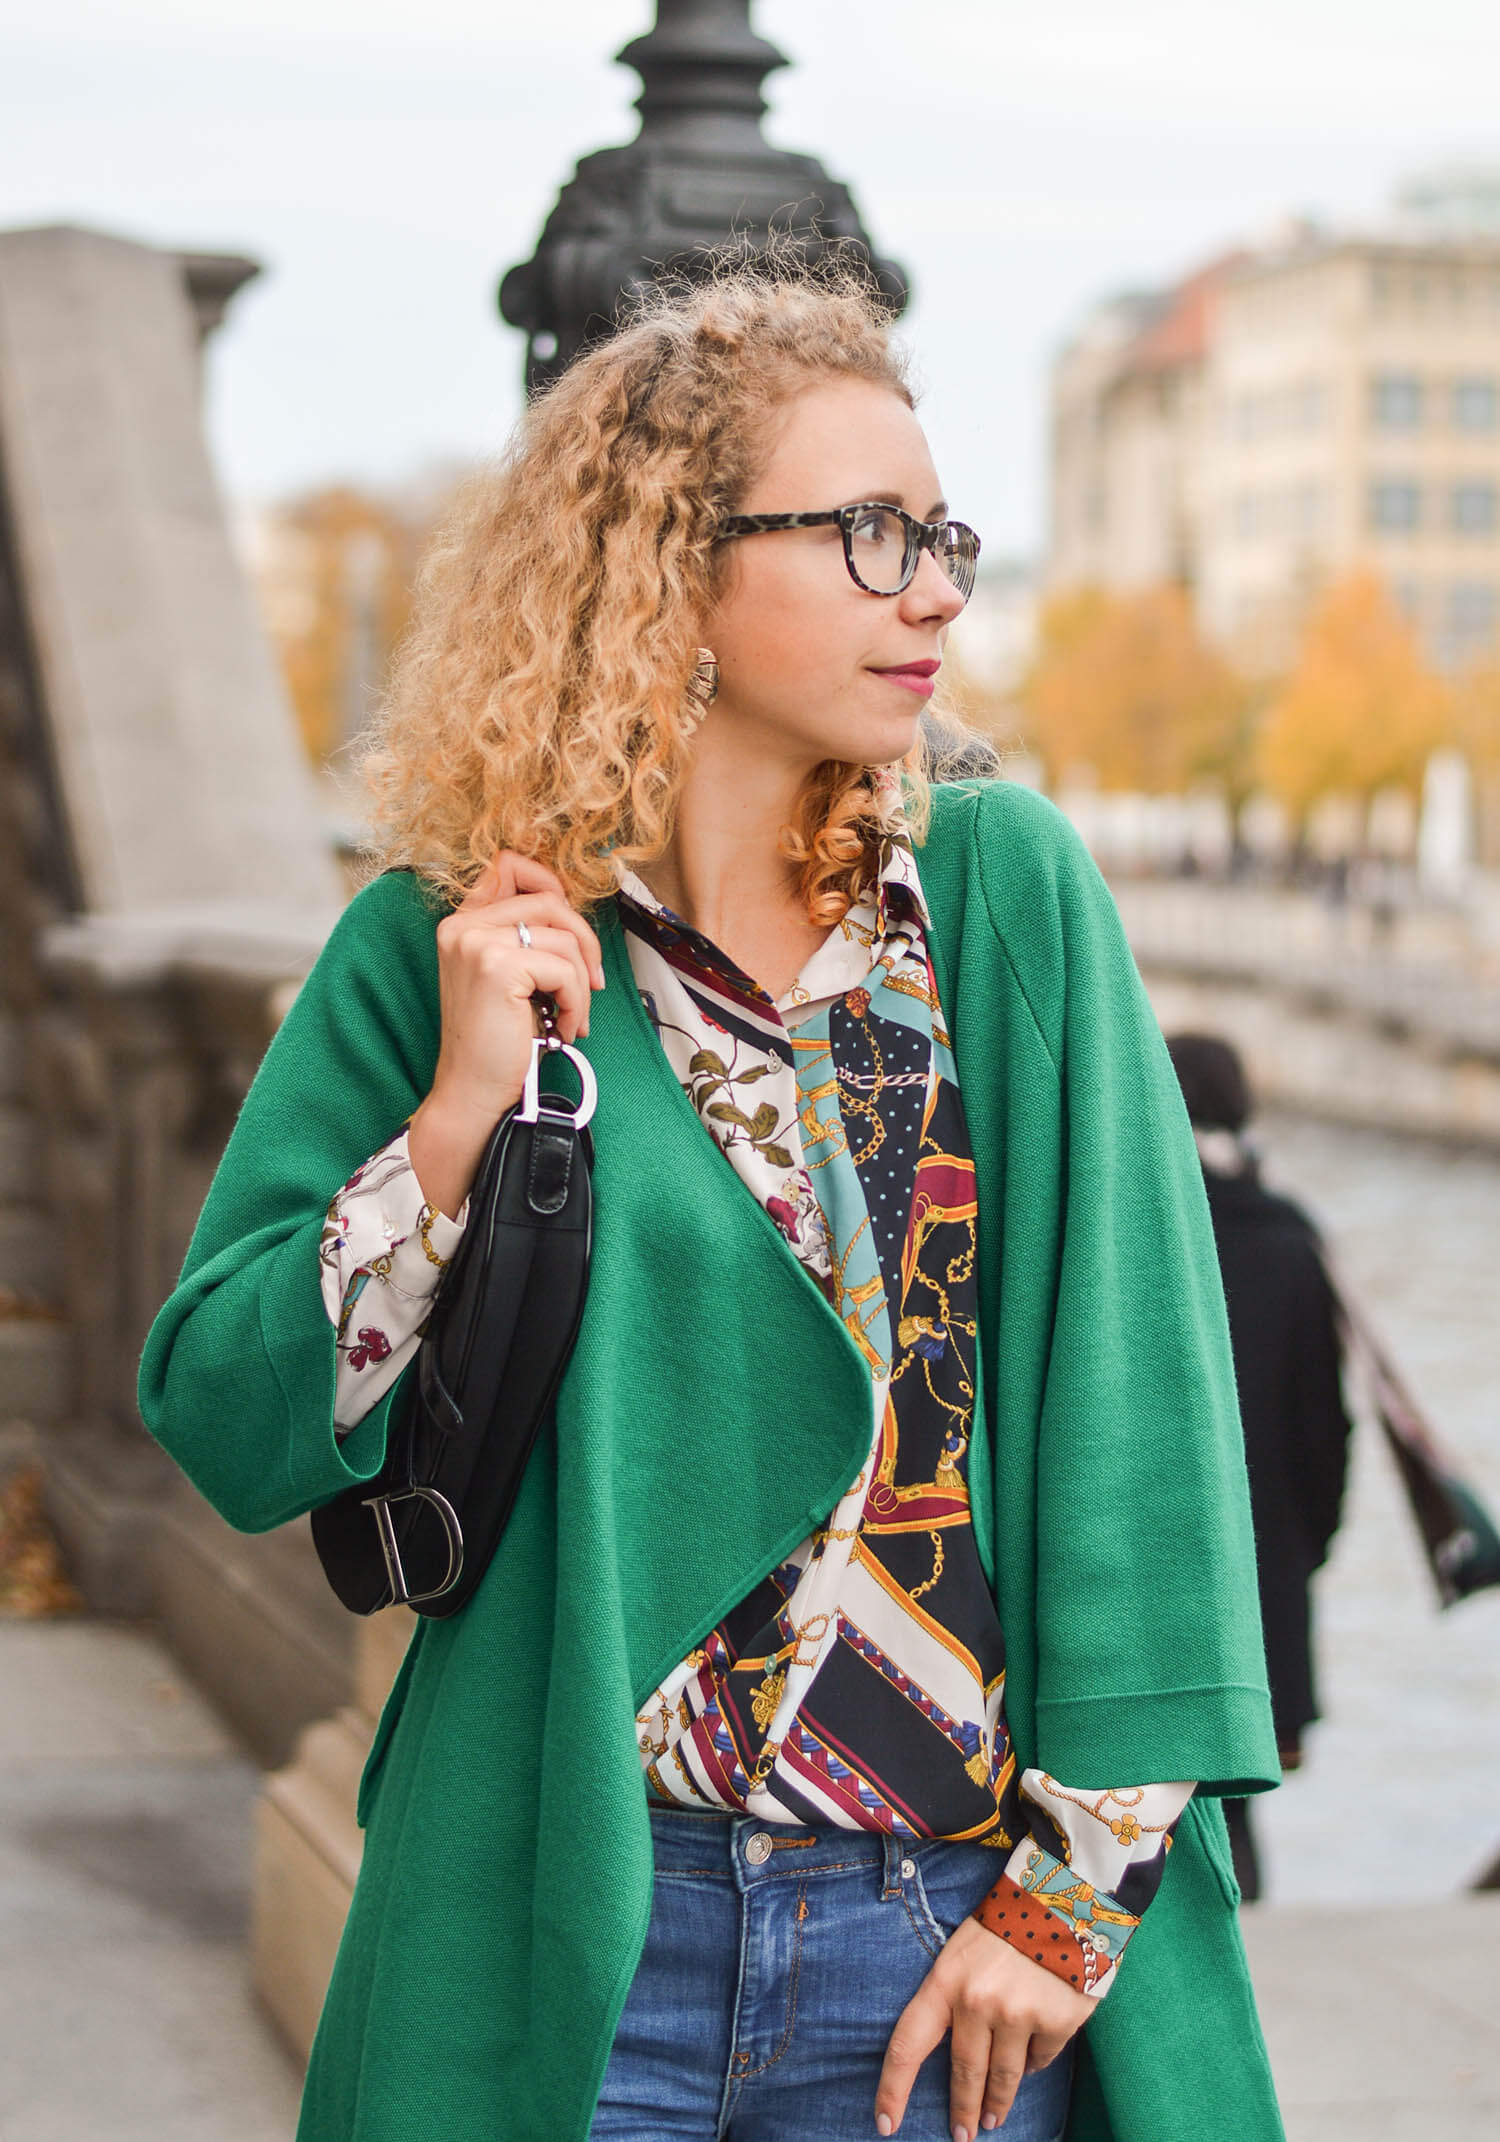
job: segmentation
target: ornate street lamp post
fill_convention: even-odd
[[[894,315],[905,308],[906,278],[896,263],[875,255],[847,187],[829,176],[817,157],[774,148],[762,137],[763,78],[788,60],[749,23],[749,0],[657,0],[656,25],[617,55],[642,78],[640,133],[631,143],[584,157],[547,219],[533,259],[506,273],[498,293],[502,316],[527,333],[527,389],[545,385],[592,339],[608,331],[619,300],[666,270],[690,272],[698,249],[738,237],[753,246],[773,230],[789,232],[814,259],[833,242],[853,241],[863,250]]]

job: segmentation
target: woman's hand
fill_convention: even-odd
[[[1089,2017],[1095,2004],[971,1917],[954,1932],[894,2028],[881,2073],[875,2106],[879,2133],[889,2136],[899,2127],[918,2068],[952,2030],[950,2120],[955,2142],[972,2142],[982,2126],[993,2129],[1007,2116],[1023,2074],[1049,2065]]]
[[[432,1089],[411,1120],[407,1149],[425,1198],[451,1217],[460,1210],[496,1122],[521,1097],[536,1031],[532,997],[543,992],[555,1000],[560,1038],[569,1044],[589,1031],[590,990],[605,986],[599,938],[568,901],[558,876],[544,865],[506,850],[489,863],[460,905],[437,925],[441,1029],[440,1051]],[[532,941],[524,945],[516,928],[524,922]]]

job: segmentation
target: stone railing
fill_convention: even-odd
[[[1122,880],[1113,886],[1130,941],[1164,1026],[1221,1031],[1240,1048],[1261,1099],[1385,1128],[1500,1145],[1500,971],[1488,933],[1456,910],[1430,909],[1391,918],[1367,907],[1333,907],[1315,896],[1204,882]]]
[[[44,1201],[56,1238],[53,1292],[70,1338],[65,1406],[42,1443],[49,1511],[78,1584],[94,1609],[157,1617],[179,1653],[264,1761],[282,1760],[300,1727],[347,1700],[353,1653],[350,1627],[317,1571],[304,1524],[252,1538],[228,1530],[141,1428],[134,1392],[144,1334],[175,1279],[200,1206],[238,1109],[277,1023],[334,917],[282,915],[248,907],[52,924],[36,944],[37,995],[22,1024],[34,1113],[45,1145]]]

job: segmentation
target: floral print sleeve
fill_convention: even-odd
[[[1004,1873],[974,1914],[992,1932],[1087,1995],[1100,1999],[1110,1988],[1119,1959],[1159,1885],[1174,1827],[1195,1787],[1187,1782],[1094,1790],[1068,1787],[1040,1770],[1027,1769],[1019,1782],[1030,1833],[1012,1850]]]
[[[392,1386],[417,1348],[440,1277],[463,1234],[468,1205],[452,1220],[426,1201],[409,1158],[406,1129],[355,1172],[329,1205],[320,1244],[322,1298],[337,1335],[338,1360],[334,1415],[336,1431],[351,1430]]]

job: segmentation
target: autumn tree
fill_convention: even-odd
[[[1178,793],[1198,779],[1214,778],[1237,790],[1247,716],[1246,688],[1225,661],[1202,643],[1186,591],[1176,585],[1162,585],[1125,596],[1090,587],[1059,595],[1046,604],[1040,624],[1039,651],[1022,693],[1029,734],[1053,782],[1086,765],[1103,789]]]
[[[307,495],[272,513],[262,539],[258,574],[266,617],[307,749],[314,759],[327,759],[363,727],[408,614],[409,592],[427,521],[353,488],[339,486]]]
[[[1259,739],[1257,758],[1262,779],[1299,823],[1316,800],[1329,794],[1347,794],[1366,800],[1385,787],[1400,787],[1417,794],[1428,757],[1452,737],[1452,704],[1447,686],[1426,666],[1413,631],[1377,575],[1364,571],[1330,587],[1310,617],[1295,667],[1269,705]]]

